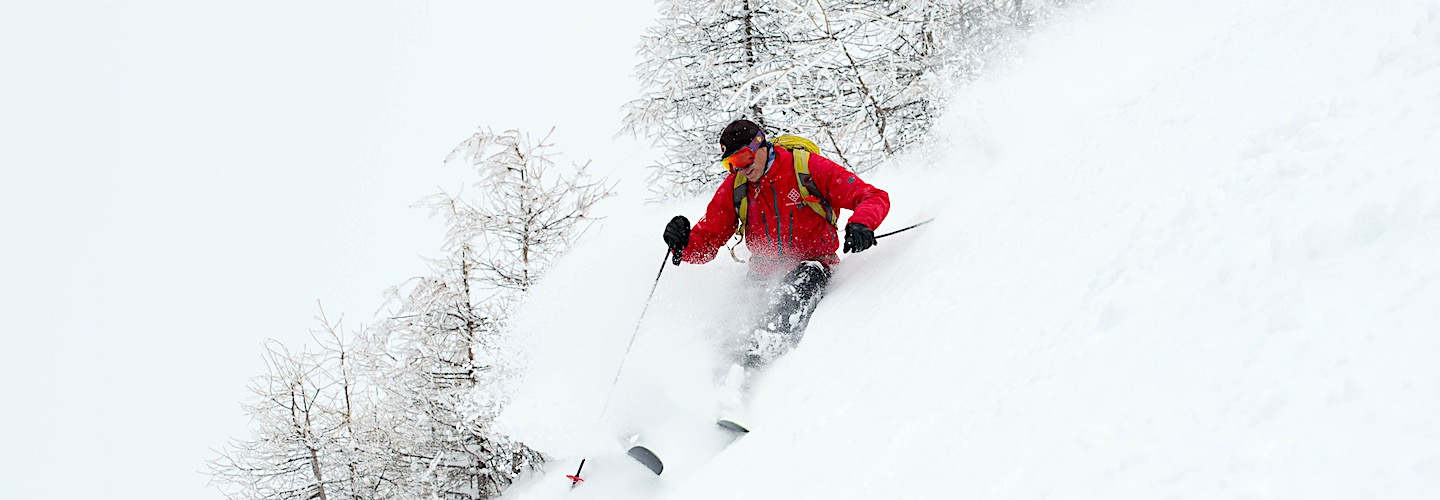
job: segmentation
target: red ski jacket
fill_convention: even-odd
[[[788,270],[800,261],[815,260],[830,266],[838,263],[839,235],[825,218],[802,202],[791,153],[784,148],[775,148],[775,157],[768,171],[759,178],[749,180],[745,242],[751,253],[750,264],[753,270],[767,274]],[[811,154],[808,164],[812,179],[819,192],[810,194],[824,198],[837,213],[841,208],[854,211],[848,221],[877,229],[887,214],[890,206],[888,193],[865,182],[844,167],[818,154]],[[684,261],[696,264],[708,263],[734,234],[737,226],[737,216],[733,197],[735,173],[731,173],[723,182],[708,205],[706,214],[691,230],[689,242],[682,255]]]

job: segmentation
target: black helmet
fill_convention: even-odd
[[[722,151],[721,159],[727,157],[751,143],[754,138],[762,132],[760,126],[749,120],[739,119],[729,124],[720,135],[719,141]]]

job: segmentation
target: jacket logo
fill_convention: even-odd
[[[798,203],[801,198],[800,194],[797,189],[792,189],[786,197],[793,203]]]

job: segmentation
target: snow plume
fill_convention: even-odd
[[[697,388],[709,388],[712,373],[728,366],[719,349],[739,328],[727,305],[743,300],[743,272],[735,272],[740,265],[671,266],[658,230],[644,231],[648,227],[662,228],[667,219],[651,210],[610,216],[554,270],[555,276],[535,289],[515,322],[516,331],[531,341],[527,349],[532,363],[526,388],[519,393],[506,422],[518,436],[525,436],[539,448],[560,455],[593,453],[587,446],[614,447],[613,436],[627,431],[628,422],[645,414],[663,411],[634,401],[655,396],[664,400],[663,405],[677,405],[695,413],[712,414],[713,395],[697,393]],[[623,362],[624,366],[608,409],[605,402]],[[655,293],[647,308],[646,299],[653,285]]]
[[[940,128],[949,143],[936,157],[911,157],[866,177],[891,192],[895,208],[880,233],[937,214],[936,223],[890,238],[842,263],[800,346],[759,377],[750,407],[753,432],[714,454],[711,434],[698,430],[679,464],[658,478],[625,460],[612,436],[668,418],[706,420],[719,356],[712,331],[732,317],[744,269],[727,261],[665,269],[605,420],[599,412],[662,257],[659,229],[673,213],[699,214],[703,198],[612,217],[540,286],[523,316],[536,343],[528,390],[506,418],[519,438],[553,454],[550,471],[509,494],[518,498],[974,498],[1436,498],[1440,492],[1440,300],[1440,1],[1404,0],[1377,6],[1335,1],[1104,2],[1028,41],[1023,58],[962,91]],[[598,461],[587,482],[572,492],[565,478],[585,455]]]

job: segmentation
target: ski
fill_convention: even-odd
[[[664,469],[663,463],[657,455],[649,449],[640,445],[635,445],[627,451],[627,455],[633,458],[652,471],[655,475],[660,475]]]
[[[747,427],[737,421],[726,418],[719,418],[716,423],[721,427],[740,434],[744,434],[750,432]]]

